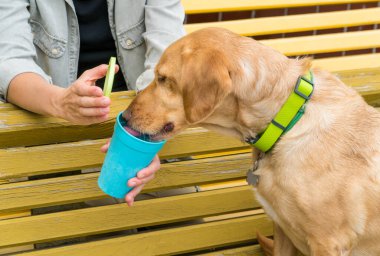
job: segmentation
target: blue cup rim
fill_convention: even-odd
[[[156,141],[147,141],[139,138],[135,136],[134,136],[124,129],[124,128],[121,123],[122,115],[123,111],[119,113],[116,119],[116,124],[118,127],[118,128],[122,130],[124,134],[129,135],[127,136],[131,138],[135,141],[139,143],[145,144],[148,146],[155,146],[160,145],[166,143],[166,140]]]

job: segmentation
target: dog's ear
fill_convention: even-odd
[[[212,114],[215,109],[232,90],[232,83],[229,70],[228,71],[227,63],[221,54],[217,52],[204,51],[202,52],[198,51],[190,54],[192,55],[184,58],[181,81],[182,81],[182,86],[184,108],[187,121],[191,124],[197,123],[203,120]]]

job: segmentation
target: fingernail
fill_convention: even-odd
[[[105,104],[109,104],[110,103],[110,99],[108,97],[104,97],[102,100],[102,103]]]
[[[136,186],[136,182],[132,182],[129,184],[133,187]]]

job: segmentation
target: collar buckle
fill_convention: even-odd
[[[297,81],[294,91],[294,93],[295,93],[299,96],[306,100],[306,101],[310,99],[312,95],[314,90],[312,90],[311,94],[308,96],[301,92],[299,89],[301,82],[304,81],[309,84],[314,88],[314,84],[313,81],[311,81],[306,78],[302,76],[300,76]]]

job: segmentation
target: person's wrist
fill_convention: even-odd
[[[53,89],[51,93],[50,102],[51,107],[48,114],[51,116],[59,118],[64,118],[62,102],[63,102],[63,96],[66,89],[57,86],[53,86]]]

